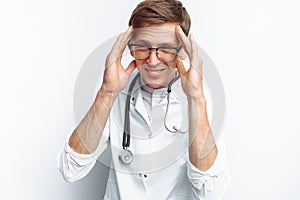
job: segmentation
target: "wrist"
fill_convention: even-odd
[[[102,106],[105,105],[111,106],[113,103],[117,95],[114,94],[114,92],[111,92],[102,87],[101,87],[97,94],[95,101],[96,105],[101,104]]]
[[[195,94],[187,96],[188,102],[190,103],[194,103],[196,102],[201,105],[206,105],[206,99],[203,93],[199,94]]]

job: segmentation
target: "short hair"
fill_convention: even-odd
[[[146,27],[151,25],[167,23],[176,23],[181,26],[182,29],[185,34],[188,35],[190,29],[191,23],[190,17],[188,13],[185,8],[180,1],[176,0],[145,0],[139,3],[132,13],[129,22],[129,26],[133,25],[133,28],[141,28]]]

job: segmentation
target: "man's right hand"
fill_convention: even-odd
[[[95,151],[98,145],[103,133],[104,128],[107,122],[110,111],[112,105],[114,100],[122,89],[126,86],[131,74],[136,67],[135,61],[132,61],[126,69],[124,69],[121,63],[122,55],[126,47],[128,42],[132,36],[133,28],[129,27],[127,31],[120,34],[107,57],[106,62],[105,70],[102,85],[93,104],[85,116],[73,132],[69,140],[69,146],[76,152],[82,154],[89,154]]]
[[[136,63],[135,60],[131,61],[131,62],[127,68],[125,70],[121,63],[122,55],[128,43],[132,36],[133,30],[132,26],[130,26],[127,30],[119,35],[111,50],[106,59],[104,76],[103,78],[103,82],[100,91],[107,95],[111,96],[114,99],[119,93],[127,84],[132,72],[133,72],[136,67]]]

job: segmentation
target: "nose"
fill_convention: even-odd
[[[148,64],[152,65],[156,65],[160,63],[160,61],[157,56],[157,51],[154,49],[150,51],[150,54],[147,60]]]

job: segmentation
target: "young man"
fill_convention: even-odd
[[[140,3],[133,12],[129,22],[129,29],[120,34],[107,57],[103,82],[94,102],[89,111],[68,139],[58,158],[59,169],[66,180],[70,182],[78,180],[85,176],[93,167],[97,158],[109,144],[112,154],[112,162],[106,190],[105,198],[110,200],[123,199],[221,199],[227,183],[226,168],[220,148],[216,145],[207,116],[206,101],[203,91],[202,80],[202,62],[192,35],[189,35],[190,23],[190,18],[186,10],[178,0],[147,0]],[[135,58],[125,69],[121,63],[122,55],[125,49],[129,47],[131,55]],[[174,93],[173,87],[182,89],[188,104],[186,109],[180,102],[178,94]],[[186,70],[181,59],[188,58],[190,65]],[[187,119],[188,123],[186,131],[180,126]],[[186,115],[181,114],[187,109]]]

